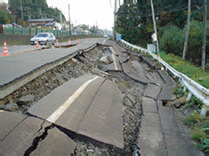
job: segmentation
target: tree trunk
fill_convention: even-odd
[[[184,47],[182,59],[186,60],[185,59],[188,45],[188,41],[190,28],[190,24],[191,10],[191,0],[188,0],[188,9],[187,24],[186,33],[185,38]]]
[[[207,13],[207,0],[204,0],[204,12],[203,27],[203,38],[202,53],[202,59],[201,63],[203,71],[205,71],[205,64],[206,60],[205,62],[206,56],[206,27]]]

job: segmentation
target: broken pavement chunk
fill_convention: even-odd
[[[26,105],[33,101],[34,99],[34,95],[29,94],[29,95],[24,96],[20,98],[17,102],[17,103],[19,106]]]

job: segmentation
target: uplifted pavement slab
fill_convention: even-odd
[[[133,68],[132,63],[130,60],[129,62],[123,63],[122,66],[124,73],[126,74],[131,78],[141,83],[145,84],[149,83],[149,81],[145,76],[143,72],[141,73],[137,73],[137,71]]]
[[[43,119],[46,119],[62,105],[82,84],[91,79],[95,77],[94,75],[88,74],[87,75],[79,77],[79,78],[72,79],[69,81],[58,87],[51,92],[51,93],[44,97],[42,99],[35,103],[29,108],[28,113],[39,117]]]
[[[161,128],[160,117],[157,110],[157,106],[156,102],[152,99],[151,98],[143,97],[143,103],[142,101],[143,108],[143,112],[144,116],[142,117],[142,121],[141,126],[140,133],[138,141],[138,144],[140,148],[140,154],[143,156],[167,156],[167,152],[164,139],[163,136],[162,130]]]
[[[159,95],[161,90],[161,86],[156,85],[154,84],[150,84],[150,82],[147,86],[146,90],[145,88],[144,96],[149,97],[155,99],[157,99]]]
[[[62,115],[56,122],[56,124],[58,124],[65,128],[69,129],[74,132],[78,132],[81,123],[84,119],[90,107],[92,102],[98,91],[101,85],[104,83],[105,79],[100,77],[100,78],[93,82],[92,83],[92,84],[87,87],[85,91],[81,93],[81,94],[66,111]],[[59,102],[58,104],[60,104]]]
[[[38,144],[37,149],[34,150],[31,154],[31,156],[69,156],[74,153],[75,145],[76,145],[74,141],[66,135],[60,131],[55,127],[48,131],[48,135],[47,135],[46,139],[45,139]]]
[[[145,113],[158,113],[156,101],[154,99],[146,97],[142,97],[143,111]]]
[[[53,126],[49,123],[37,118],[32,117],[16,113],[6,112],[0,112],[0,122],[1,126],[0,131],[1,135],[0,146],[0,156],[21,156],[26,155],[26,156],[31,154],[39,156],[43,155],[44,156],[68,155],[72,154],[74,150],[75,144],[71,139]]]
[[[35,118],[29,117],[24,116],[26,115],[16,114],[18,113],[1,112],[0,114],[1,118],[3,117],[8,119],[5,121],[0,120],[1,128],[1,132],[3,128],[3,132],[4,131],[8,130],[9,133],[7,135],[4,139],[0,141],[0,155],[5,156],[11,155],[18,156],[24,155],[24,153],[28,146],[32,144],[33,143],[33,139],[36,137],[36,133],[40,128],[41,125],[43,121],[40,120]],[[12,123],[15,123],[16,121],[16,124],[13,124],[13,129],[11,130],[12,129],[7,129],[7,127],[12,127],[10,125],[11,121],[15,121]],[[3,122],[7,122],[8,120],[8,123],[7,124]],[[18,119],[21,119],[20,121],[16,120]],[[17,119],[13,118],[15,116]],[[2,127],[2,123],[3,125],[5,127]]]
[[[174,93],[173,92],[174,89],[176,85],[176,83],[169,75],[166,71],[164,71],[158,70],[159,75],[162,79],[164,83],[161,84],[162,88],[162,90],[159,96],[159,99],[165,101],[170,101],[175,100],[176,97]]]
[[[112,82],[101,77],[98,77],[92,81],[81,93],[77,94],[78,89],[84,84],[95,76],[90,75],[88,76],[83,76],[79,78],[70,81],[57,88],[49,94],[35,104],[29,109],[29,113],[53,123],[80,135],[88,137],[103,143],[115,146],[122,149],[123,147],[123,135],[122,102],[122,95],[116,84]],[[56,120],[52,120],[50,116],[55,116],[56,112],[61,108],[66,107],[63,105],[68,104],[70,98],[76,93],[77,97]]]
[[[27,118],[26,116],[18,114],[19,113],[10,113],[12,112],[1,111],[0,114],[0,141],[3,141],[17,126]]]
[[[84,135],[89,136],[97,140],[99,140],[105,143],[113,145],[122,149],[124,145],[123,138],[123,134],[122,103],[122,94],[118,88],[117,89],[117,85],[108,80],[106,80],[104,84],[101,87],[94,99],[85,117],[80,126],[78,133],[80,133]]]

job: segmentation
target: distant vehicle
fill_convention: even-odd
[[[104,38],[108,38],[108,35],[106,34],[104,34]]]
[[[30,39],[30,41],[31,45],[35,45],[37,40],[38,40],[39,44],[42,45],[49,45],[53,44],[54,45],[56,41],[56,37],[52,34],[54,33],[45,32],[44,32],[37,34],[37,35]]]

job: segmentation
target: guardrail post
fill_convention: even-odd
[[[188,95],[187,94],[186,102],[187,102],[191,99],[192,95],[192,93],[190,91]]]
[[[187,89],[184,85],[183,92],[186,92]]]
[[[209,109],[209,89],[206,88],[202,86],[193,80],[189,78],[185,75],[184,74],[177,71],[169,65],[166,62],[156,55],[154,54],[151,55],[151,56],[156,59],[162,64],[165,66],[160,70],[166,70],[163,68],[165,68],[174,74],[174,78],[178,78],[178,82],[184,87],[184,93],[187,89],[189,92],[189,93],[186,99],[186,101],[189,101],[192,97],[193,95],[204,103],[204,105],[202,109],[201,110],[201,116],[205,116],[207,112]],[[132,48],[130,49],[137,47],[123,40],[121,40],[122,43],[126,45],[126,46]],[[151,53],[150,51],[143,48],[138,47],[142,52],[150,54]]]
[[[203,104],[200,115],[203,119],[204,118],[206,116],[207,112],[209,109],[209,107],[208,107],[204,105]]]

